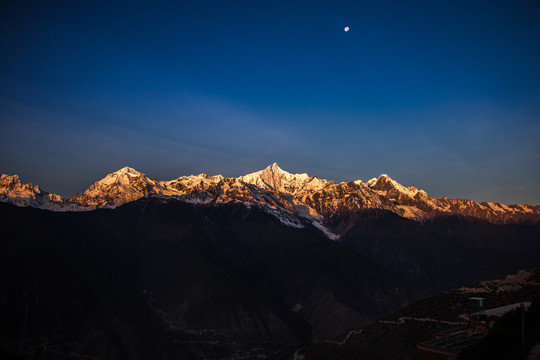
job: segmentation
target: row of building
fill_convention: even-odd
[[[473,297],[468,299],[472,307],[478,310],[470,314],[468,326],[453,329],[448,331],[435,334],[433,338],[417,345],[420,360],[455,360],[459,359],[460,353],[486,336],[497,321],[501,319],[506,313],[522,308],[525,312],[529,307],[531,302],[521,302],[490,309],[484,309],[486,299],[478,297]]]

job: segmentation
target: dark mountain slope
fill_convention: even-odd
[[[412,221],[385,210],[368,210],[352,212],[345,211],[332,215],[327,224],[333,231],[342,234],[341,239],[344,244],[354,251],[366,257],[387,270],[420,287],[431,289],[434,293],[489,278],[496,278],[515,271],[537,265],[540,257],[540,228],[532,225],[493,224],[479,219],[458,215],[442,216],[423,222]]]
[[[257,209],[249,209],[240,204],[235,205],[208,207],[196,207],[178,202],[172,202],[166,205],[151,201],[145,210],[144,218],[137,230],[140,238],[159,245],[143,252],[149,255],[148,259],[159,259],[160,268],[143,270],[151,290],[155,292],[158,305],[168,312],[176,312],[173,322],[192,321],[191,326],[196,326],[195,320],[201,322],[201,316],[188,315],[206,313],[209,321],[216,322],[223,314],[212,314],[208,302],[198,297],[190,298],[183,289],[196,288],[200,291],[201,279],[184,271],[193,268],[198,264],[186,266],[191,256],[185,256],[184,251],[176,247],[179,238],[193,242],[198,252],[202,253],[207,261],[229,271],[245,283],[243,287],[264,294],[264,299],[273,303],[277,313],[290,325],[295,318],[307,320],[313,327],[313,335],[317,338],[333,335],[341,329],[350,328],[359,323],[366,324],[388,312],[389,308],[399,308],[418,293],[364,259],[349,251],[340,244],[328,240],[315,230],[285,227],[276,219]],[[185,285],[180,287],[184,297],[173,294],[168,281],[162,281],[169,277],[170,269],[162,264],[183,265],[174,272]],[[212,277],[206,289],[213,291],[224,283]],[[200,326],[231,328],[232,324],[209,323]],[[228,298],[236,296],[228,286],[221,290]],[[181,303],[186,310],[186,318],[177,309]],[[150,277],[162,283],[160,288],[152,288],[155,283]],[[223,298],[219,303],[223,306],[227,301]],[[160,241],[154,242],[154,237],[161,237]],[[209,268],[201,265],[202,272]],[[157,262],[149,260],[152,267]],[[235,299],[232,303],[238,303],[241,299]],[[164,249],[166,243],[172,245]],[[194,231],[191,235],[185,231]]]
[[[99,358],[131,359],[138,358],[189,358],[188,353],[168,344],[169,335],[165,332],[157,315],[149,309],[138,285],[137,267],[138,247],[133,231],[135,223],[128,213],[105,211],[59,214],[28,208],[24,209],[0,204],[3,233],[0,252],[1,296],[1,350],[28,358],[60,358],[90,354]]]
[[[48,359],[82,355],[113,359],[136,358],[170,359],[232,356],[236,353],[247,353],[257,344],[291,344],[324,338],[364,325],[417,298],[420,293],[339,244],[328,240],[317,231],[287,227],[261,210],[248,208],[242,205],[198,206],[176,201],[167,202],[157,199],[142,199],[114,209],[79,213],[58,213],[0,204],[0,217],[3,234],[0,255],[0,350],[30,359],[45,353]]]

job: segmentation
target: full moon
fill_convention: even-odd
[[[347,26],[344,28],[345,33],[346,32],[348,32],[350,28]]]

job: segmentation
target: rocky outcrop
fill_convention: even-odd
[[[10,176],[3,174],[0,177],[0,202],[8,202],[18,206],[26,206],[51,210],[56,211],[63,211],[74,210],[77,208],[71,205],[66,199],[61,196],[43,191],[39,186],[31,184],[23,184],[17,175]]]

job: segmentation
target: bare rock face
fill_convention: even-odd
[[[67,201],[61,196],[42,191],[39,186],[30,184],[22,184],[19,176],[15,175],[11,176],[3,174],[0,177],[0,202],[8,202],[18,206],[27,206],[57,211],[66,211],[76,209]]]
[[[260,208],[279,219],[284,224],[299,228],[313,225],[325,233],[329,238],[338,239],[340,234],[332,232],[327,226],[329,220],[336,212],[376,209],[388,210],[408,219],[423,221],[443,215],[461,215],[473,217],[499,224],[516,223],[538,224],[540,220],[540,206],[522,205],[507,205],[489,202],[479,203],[465,199],[431,198],[427,193],[412,186],[406,187],[384,174],[365,183],[360,180],[337,183],[306,174],[293,174],[283,170],[275,163],[262,170],[236,178],[226,178],[220,175],[210,176],[205,174],[185,176],[169,181],[155,180],[129,167],[123,168],[94,183],[86,190],[67,200],[60,196],[44,192],[37,186],[30,184],[22,184],[18,176],[1,175],[0,184],[0,201],[7,202],[20,206],[29,206],[58,211],[82,211],[100,208],[113,208],[146,197],[159,197],[165,199],[174,199],[196,204],[214,204],[239,203]]]

